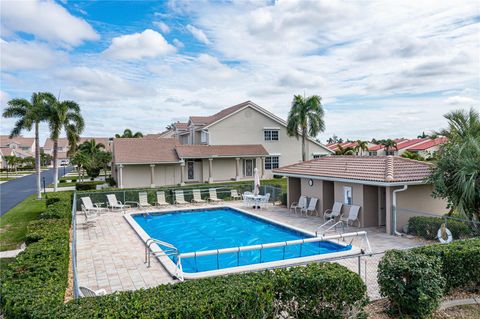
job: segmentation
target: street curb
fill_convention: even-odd
[[[474,297],[473,298],[461,299],[454,300],[450,300],[442,302],[439,308],[440,310],[444,310],[450,308],[458,306],[467,305],[477,304],[480,305],[480,300],[479,300]]]

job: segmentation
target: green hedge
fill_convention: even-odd
[[[446,287],[447,291],[452,289],[473,290],[480,290],[480,238],[455,241],[449,244],[438,244],[420,247],[412,249],[413,252],[427,255],[436,256],[441,259],[442,273],[446,280]]]
[[[441,273],[441,265],[440,258],[408,251],[391,250],[387,252],[380,262],[378,268],[378,281],[381,295],[389,299],[391,310],[397,314],[411,316],[415,318],[423,318],[429,316],[439,305],[442,297],[445,284],[445,280]]]
[[[445,221],[442,217],[436,217],[416,216],[410,218],[408,222],[408,233],[415,235],[420,236],[428,240],[436,240],[438,230]],[[459,221],[451,219],[447,221],[447,227],[452,233],[452,237],[455,239],[462,239],[480,235],[479,230],[477,230],[466,222]]]
[[[69,257],[70,199],[70,194],[63,194],[59,193],[52,196],[61,197],[60,201],[51,200],[41,218],[47,218],[54,215],[63,218],[53,219],[47,219],[30,222],[26,239],[27,247],[15,260],[2,270],[0,292],[0,301],[3,312],[6,318],[54,318],[63,304],[65,291],[67,286]]]
[[[77,182],[75,186],[76,190],[81,191],[92,190],[96,190],[96,185],[98,185],[98,183],[96,182]]]
[[[365,286],[360,277],[343,266],[333,263],[326,263],[294,268],[209,278],[159,286],[151,289],[117,293],[95,298],[84,298],[68,303],[61,313],[57,314],[57,318],[204,318],[275,318],[281,313],[299,318],[344,318],[348,316],[354,318],[363,316],[362,308],[367,302]]]

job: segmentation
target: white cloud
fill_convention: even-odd
[[[112,42],[108,49],[104,51],[105,55],[112,58],[119,59],[139,59],[147,57],[154,57],[175,52],[176,48],[169,44],[161,34],[151,29],[147,29],[140,33],[135,33],[127,35],[123,35],[112,39]]]
[[[2,69],[7,70],[19,70],[42,69],[59,64],[63,63],[69,59],[64,52],[51,50],[49,47],[43,44],[32,41],[33,42],[10,42],[0,39],[1,57],[0,56]]]
[[[184,47],[184,43],[181,41],[175,38],[173,41],[173,44],[178,48],[182,48]]]
[[[479,100],[471,97],[463,96],[451,96],[445,100],[445,103],[449,105],[460,107],[465,106],[475,106],[473,105],[479,106]]]
[[[2,28],[11,31],[20,31],[32,34],[41,39],[47,40],[53,44],[61,43],[62,45],[73,46],[78,45],[87,40],[96,40],[100,37],[91,26],[84,20],[72,15],[62,6],[52,1],[39,1],[1,1],[1,20]]]
[[[203,31],[189,24],[189,25],[186,26],[186,28],[193,36],[195,38],[200,42],[204,44],[210,44],[210,41]]]
[[[154,21],[153,24],[160,30],[165,34],[166,33],[170,32],[170,27],[165,23],[161,21]]]

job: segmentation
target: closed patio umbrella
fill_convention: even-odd
[[[258,173],[258,169],[256,167],[254,170],[254,190],[253,192],[255,196],[258,196],[260,192],[260,178]]]

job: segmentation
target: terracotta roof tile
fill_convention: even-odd
[[[370,149],[367,150],[372,151],[376,151],[380,150],[384,148],[384,146],[380,144],[376,144],[378,145],[374,145],[368,148]],[[398,138],[393,140],[397,143],[397,147],[398,145],[398,144],[404,141],[406,141],[407,140],[402,138]]]
[[[217,121],[233,113],[251,103],[250,101],[247,101],[227,108],[220,111],[213,115],[209,116],[192,116],[190,117],[190,121],[191,121],[195,124],[207,125]]]
[[[176,148],[177,153],[180,158],[195,158],[218,157],[250,156],[264,156],[269,154],[262,145],[177,145]]]
[[[9,144],[13,142],[21,146],[26,147],[32,147],[33,144],[35,140],[32,136],[32,138],[20,136],[10,138],[9,135],[0,135],[0,147],[8,147],[8,143]]]
[[[445,137],[437,137],[439,138],[431,139],[430,139],[420,144],[414,146],[410,148],[408,148],[408,150],[415,151],[419,151],[426,150],[432,147],[445,143],[447,140],[447,138]]]
[[[81,144],[85,142],[90,140],[95,139],[96,143],[99,143],[104,144],[108,151],[111,151],[111,146],[109,142],[109,138],[107,137],[81,137],[78,143],[79,144]],[[69,143],[67,138],[63,137],[58,139],[58,147],[68,147]],[[44,145],[44,149],[53,149],[53,141],[51,138],[47,138]]]
[[[337,179],[345,179],[378,182],[399,182],[422,181],[430,175],[432,166],[430,163],[412,160],[396,156],[377,156],[373,157],[351,156],[328,156],[317,159],[275,169],[273,172],[277,174],[286,174],[322,177]]]
[[[174,162],[178,162],[179,159],[175,151],[175,145],[179,142],[175,139],[171,138],[115,138],[113,143],[114,155],[114,161],[116,164],[151,163]]]

